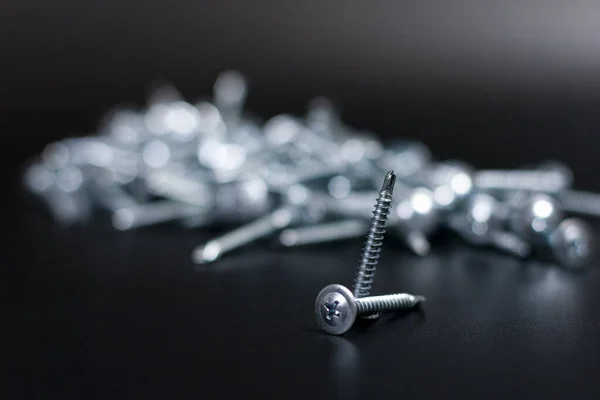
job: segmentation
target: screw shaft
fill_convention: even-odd
[[[193,261],[200,264],[214,261],[225,253],[261,238],[265,237],[277,230],[290,225],[295,219],[297,215],[296,207],[287,206],[278,209],[271,213],[251,223],[247,224],[224,235],[195,248],[192,255]]]
[[[392,199],[392,195],[396,177],[393,171],[389,171],[386,175],[374,209],[371,225],[366,240],[358,270],[353,291],[356,298],[365,297],[369,295],[376,267],[379,257],[380,249],[385,232],[385,228],[390,209]]]
[[[550,193],[557,193],[565,189],[570,183],[566,177],[561,173],[557,171],[521,170],[482,170],[475,173],[475,185],[482,189],[524,190],[532,190]]]
[[[377,296],[364,297],[356,300],[357,309],[358,315],[370,315],[376,313],[380,313],[412,308],[424,301],[425,301],[425,297],[402,293],[397,294],[393,294]]]
[[[112,217],[112,223],[115,228],[121,230],[128,230],[156,224],[205,213],[206,211],[197,207],[168,200],[142,204],[136,204],[132,206],[121,208],[113,212]]]
[[[284,230],[281,234],[279,240],[284,246],[291,247],[306,245],[311,244],[328,242],[361,236],[367,229],[367,222],[363,220],[345,220],[299,228]]]
[[[572,190],[565,190],[560,197],[562,209],[565,211],[593,216],[600,216],[600,194],[591,192]]]

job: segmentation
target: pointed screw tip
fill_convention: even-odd
[[[396,176],[393,170],[388,172],[385,176],[382,187],[382,191],[386,191],[392,193],[396,180]]]
[[[210,263],[218,259],[220,255],[220,247],[213,242],[208,242],[206,245],[197,247],[193,250],[191,258],[194,263],[199,264],[205,264]]]

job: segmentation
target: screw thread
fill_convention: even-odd
[[[371,225],[366,240],[355,281],[354,290],[354,296],[358,298],[369,296],[370,291],[384,236],[386,224],[390,210],[392,195],[396,177],[393,171],[387,173],[374,210]]]
[[[377,296],[373,296],[356,299],[356,302],[358,315],[369,315],[373,314],[412,308],[426,300],[423,296],[417,296],[404,293],[399,294],[394,294]]]

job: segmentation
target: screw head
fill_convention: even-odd
[[[394,213],[389,217],[392,222],[395,218],[404,230],[415,231],[426,233],[431,232],[436,226],[439,220],[439,213],[436,207],[434,196],[432,191],[424,187],[417,187],[400,196],[400,200],[397,206],[394,207]]]
[[[575,218],[569,218],[562,221],[550,237],[550,242],[554,255],[561,264],[567,267],[576,269],[583,268],[592,256],[592,249],[593,235],[590,228],[582,220]]]
[[[352,292],[347,288],[338,284],[331,284],[322,289],[317,296],[315,303],[315,314],[318,324],[326,333],[334,335],[340,335],[349,330],[356,320],[357,314],[357,306]]]
[[[517,212],[513,213],[511,224],[515,231],[524,237],[535,242],[544,242],[551,232],[555,230],[564,217],[557,201],[551,196],[541,193],[536,193],[524,201],[524,203]]]

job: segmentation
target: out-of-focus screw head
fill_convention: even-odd
[[[216,105],[222,108],[227,108],[241,104],[245,101],[248,91],[246,79],[239,71],[233,70],[227,70],[220,73],[215,81],[213,89]]]
[[[490,233],[496,231],[499,227],[499,220],[495,216],[497,205],[496,199],[492,196],[482,193],[476,193],[468,201],[466,212],[469,225],[468,232],[471,240],[485,242]]]
[[[392,221],[397,222],[403,226],[405,226],[411,230],[422,232],[429,232],[433,227],[437,225],[438,219],[438,213],[435,204],[433,192],[426,188],[420,187],[411,190],[405,197],[402,193],[398,196],[400,200],[399,204],[395,207],[395,212],[392,217]]]
[[[450,161],[438,164],[430,173],[429,181],[434,193],[434,197],[438,206],[442,209],[447,210],[451,210],[461,201],[466,198],[471,194],[473,187],[473,172],[469,166],[461,162],[455,161]]]
[[[514,231],[525,238],[535,242],[545,242],[549,234],[554,231],[563,219],[563,214],[557,201],[551,196],[541,193],[537,193],[525,199],[522,205],[518,205],[518,210],[512,214],[511,221],[511,225]]]
[[[584,267],[592,256],[593,234],[589,226],[581,220],[577,218],[569,218],[562,221],[550,236],[550,243],[555,257],[561,264],[569,268],[578,269]]]
[[[331,284],[322,289],[317,296],[315,303],[315,313],[318,324],[325,332],[334,335],[341,335],[350,329],[354,323],[358,315],[356,301],[351,291],[347,288],[338,284]]]

